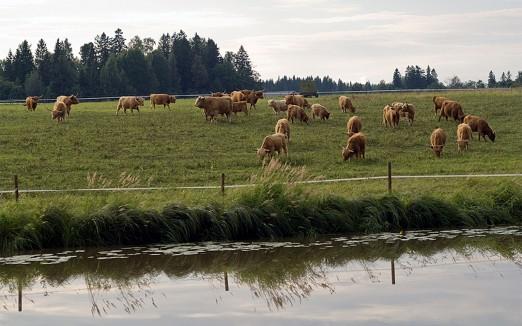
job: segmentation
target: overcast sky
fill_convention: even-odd
[[[280,75],[329,75],[335,79],[377,82],[382,79],[390,81],[395,66],[403,72],[406,65],[417,64],[423,67],[429,64],[437,69],[440,78],[444,80],[455,74],[466,80],[487,79],[487,74],[491,68],[499,75],[503,71],[510,70],[514,73],[522,68],[522,0],[416,0],[382,0],[360,1],[326,0],[232,0],[228,1],[194,0],[189,1],[161,0],[92,0],[86,1],[64,0],[0,0],[0,55],[3,59],[10,48],[14,50],[22,39],[27,39],[35,47],[38,39],[44,38],[51,50],[57,38],[69,38],[77,54],[82,44],[93,40],[95,35],[105,31],[111,35],[116,28],[121,27],[127,40],[136,35],[158,39],[162,33],[184,30],[190,36],[197,32],[200,36],[213,38],[224,52],[229,50],[236,51],[243,43],[262,78],[275,78]]]

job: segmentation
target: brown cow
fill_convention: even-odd
[[[232,113],[233,111],[234,115],[237,115],[238,112],[244,112],[246,116],[248,113],[247,103],[246,101],[242,101],[240,102],[232,102]],[[225,98],[224,96],[223,98]]]
[[[24,106],[26,106],[28,110],[29,111],[35,111],[37,107],[40,96],[29,96],[28,98],[27,96]]]
[[[117,114],[118,116],[120,110],[123,109],[124,113],[129,109],[130,109],[132,114],[135,109],[139,112],[140,112],[139,108],[140,106],[144,106],[144,100],[142,97],[132,96],[121,96],[118,102],[117,109]]]
[[[309,104],[303,95],[291,94],[285,96],[285,103],[288,105],[294,105],[298,106],[302,108],[306,108],[309,107]]]
[[[270,158],[276,152],[281,155],[281,150],[285,155],[289,155],[288,154],[287,142],[285,134],[278,133],[265,137],[261,146],[257,151],[257,155],[263,160],[267,154]]]
[[[433,98],[433,102],[435,106],[434,109],[436,116],[438,112],[442,107],[442,105],[444,101],[449,100],[448,98],[439,96],[434,96]]]
[[[430,139],[430,146],[434,153],[437,157],[441,157],[443,149],[446,143],[447,137],[447,136],[444,130],[440,128],[436,128],[432,133]]]
[[[67,116],[69,116],[71,111],[72,105],[79,104],[79,102],[78,98],[74,95],[69,95],[71,96],[61,96],[57,97],[56,102],[56,103],[61,102],[65,103],[65,104],[67,108],[66,114],[67,112]]]
[[[399,126],[400,120],[400,113],[392,108],[391,106],[387,105],[386,105],[383,110],[383,124],[387,127],[389,127],[394,128]]]
[[[479,136],[479,142],[481,137],[486,141],[486,135],[493,142],[494,142],[496,138],[496,134],[491,128],[486,120],[480,117],[472,115],[468,115],[464,117],[463,122],[469,125],[472,131],[474,132],[478,132]]]
[[[320,118],[322,120],[328,120],[330,116],[330,112],[323,106],[319,104],[314,104],[311,106],[312,116],[314,120],[316,116]]]
[[[275,127],[275,133],[278,134],[283,134],[286,136],[288,143],[290,140],[290,127],[289,122],[288,120],[283,118],[283,119],[278,120],[278,121]]]
[[[296,119],[300,120],[298,121],[305,122],[307,125],[309,122],[309,118],[308,116],[302,107],[295,105],[288,105],[287,119],[293,123],[295,118]]]
[[[252,91],[250,94],[246,95],[245,95],[247,99],[247,103],[251,104],[250,105],[249,109],[256,108],[256,105],[259,99],[263,99],[264,97],[264,95],[262,91]]]
[[[458,123],[462,123],[465,116],[462,109],[461,105],[458,102],[454,101],[447,100],[443,102],[440,112],[439,118],[439,122],[443,116],[444,117],[445,117],[447,121],[449,117],[451,117]]]
[[[199,96],[196,100],[194,106],[200,108],[204,110],[206,121],[210,116],[210,122],[215,121],[216,116],[219,115],[226,116],[227,120],[231,123],[231,116],[233,109],[232,101],[230,97],[207,97]]]
[[[345,113],[349,111],[352,113],[355,113],[356,109],[353,105],[350,99],[346,96],[340,96],[339,99],[339,107],[343,113]]]
[[[163,105],[165,109],[166,108],[170,109],[170,104],[172,104],[176,103],[176,96],[165,94],[151,94],[150,96],[150,100],[151,108],[154,109],[156,105]]]
[[[342,154],[344,161],[349,160],[354,156],[358,159],[359,158],[365,158],[365,150],[367,142],[366,136],[362,133],[356,133],[349,137],[347,141],[347,146],[342,148]]]
[[[230,95],[225,93],[227,92],[212,92],[211,95],[211,97],[219,97],[228,96]]]
[[[233,91],[232,93],[231,91],[230,97],[232,101],[233,102],[237,102],[246,101],[247,99],[246,95],[244,94],[240,91]]]
[[[268,106],[272,108],[275,114],[276,114],[282,111],[287,111],[288,109],[288,107],[285,101],[286,100],[276,100],[270,99],[268,102]]]
[[[347,125],[347,134],[350,138],[353,135],[362,131],[362,123],[361,119],[357,116],[353,116],[348,120]]]
[[[469,142],[472,138],[472,131],[471,127],[467,124],[466,123],[462,123],[458,125],[457,132],[457,146],[458,152],[460,152],[468,149]]]
[[[415,116],[415,107],[413,104],[407,103],[403,103],[403,105],[399,110],[400,117],[406,117],[408,120],[410,126],[413,124]]]
[[[65,120],[65,116],[67,111],[67,107],[65,103],[63,102],[57,102],[57,104],[56,102],[52,111],[51,110],[53,120],[57,120],[58,123],[62,122]]]

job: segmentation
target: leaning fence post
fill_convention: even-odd
[[[221,175],[221,192],[224,197],[225,194],[225,175],[223,172]]]
[[[16,202],[20,201],[19,200],[19,184],[18,177],[16,174],[14,177],[14,193]]]
[[[389,162],[388,163],[388,193],[391,194],[392,192],[392,165],[391,161]]]

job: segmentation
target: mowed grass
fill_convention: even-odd
[[[170,111],[158,108],[153,112],[147,103],[140,113],[116,115],[116,102],[84,103],[73,107],[71,118],[60,125],[50,119],[51,104],[40,104],[36,112],[29,112],[21,105],[0,105],[0,186],[2,190],[12,189],[12,176],[18,174],[22,189],[67,189],[93,187],[148,186],[185,186],[218,185],[221,173],[225,173],[228,184],[249,182],[250,178],[260,172],[261,164],[255,153],[265,136],[271,134],[277,120],[281,118],[268,109],[266,99],[259,102],[256,109],[248,116],[239,113],[230,124],[223,119],[213,124],[206,122],[200,109],[193,107],[194,99],[178,100]],[[455,92],[438,94],[459,101],[467,114],[474,114],[486,118],[497,134],[497,142],[479,142],[475,135],[468,152],[458,155],[456,145],[456,123],[452,121],[438,121],[433,112],[432,93],[413,93],[354,95],[352,100],[363,123],[363,131],[368,137],[366,160],[343,162],[340,148],[346,144],[346,122],[350,115],[341,113],[337,105],[337,97],[326,96],[308,101],[325,105],[333,113],[329,121],[314,121],[309,125],[293,123],[289,155],[284,161],[295,167],[303,166],[312,178],[341,178],[386,175],[388,161],[393,162],[393,173],[399,175],[501,173],[522,173],[522,141],[519,135],[522,118],[522,91]],[[477,192],[506,180],[520,184],[520,178],[494,180],[419,180],[397,181],[395,190],[413,196],[425,194],[445,196],[469,189],[470,182]],[[110,195],[115,199],[128,200],[147,206],[146,202],[164,203],[179,200],[189,204],[210,201],[217,198],[217,191],[195,190]],[[404,119],[398,129],[387,129],[382,126],[382,107],[394,101],[408,101],[417,107],[416,122],[410,127]],[[383,194],[386,190],[384,181],[310,186],[320,193],[335,193],[348,196]],[[428,147],[431,131],[437,127],[443,127],[449,137],[442,159],[436,159]],[[63,195],[42,195],[48,199],[60,200]],[[103,195],[74,195],[79,197],[108,198]],[[236,190],[227,192],[233,197],[242,191]],[[131,177],[121,182],[122,175]],[[97,178],[88,180],[95,172]]]

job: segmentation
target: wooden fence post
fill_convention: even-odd
[[[225,290],[227,292],[229,291],[229,287],[228,274],[226,270],[224,273]]]
[[[18,177],[16,174],[14,177],[14,193],[16,202],[20,201],[19,200],[19,184]]]
[[[226,174],[222,173],[221,178],[221,192],[224,197],[225,194],[225,175]]]
[[[389,162],[388,163],[388,193],[391,194],[392,192],[392,165],[391,161]]]
[[[392,283],[394,286],[396,282],[395,277],[395,263],[393,258],[391,261],[391,271]]]

